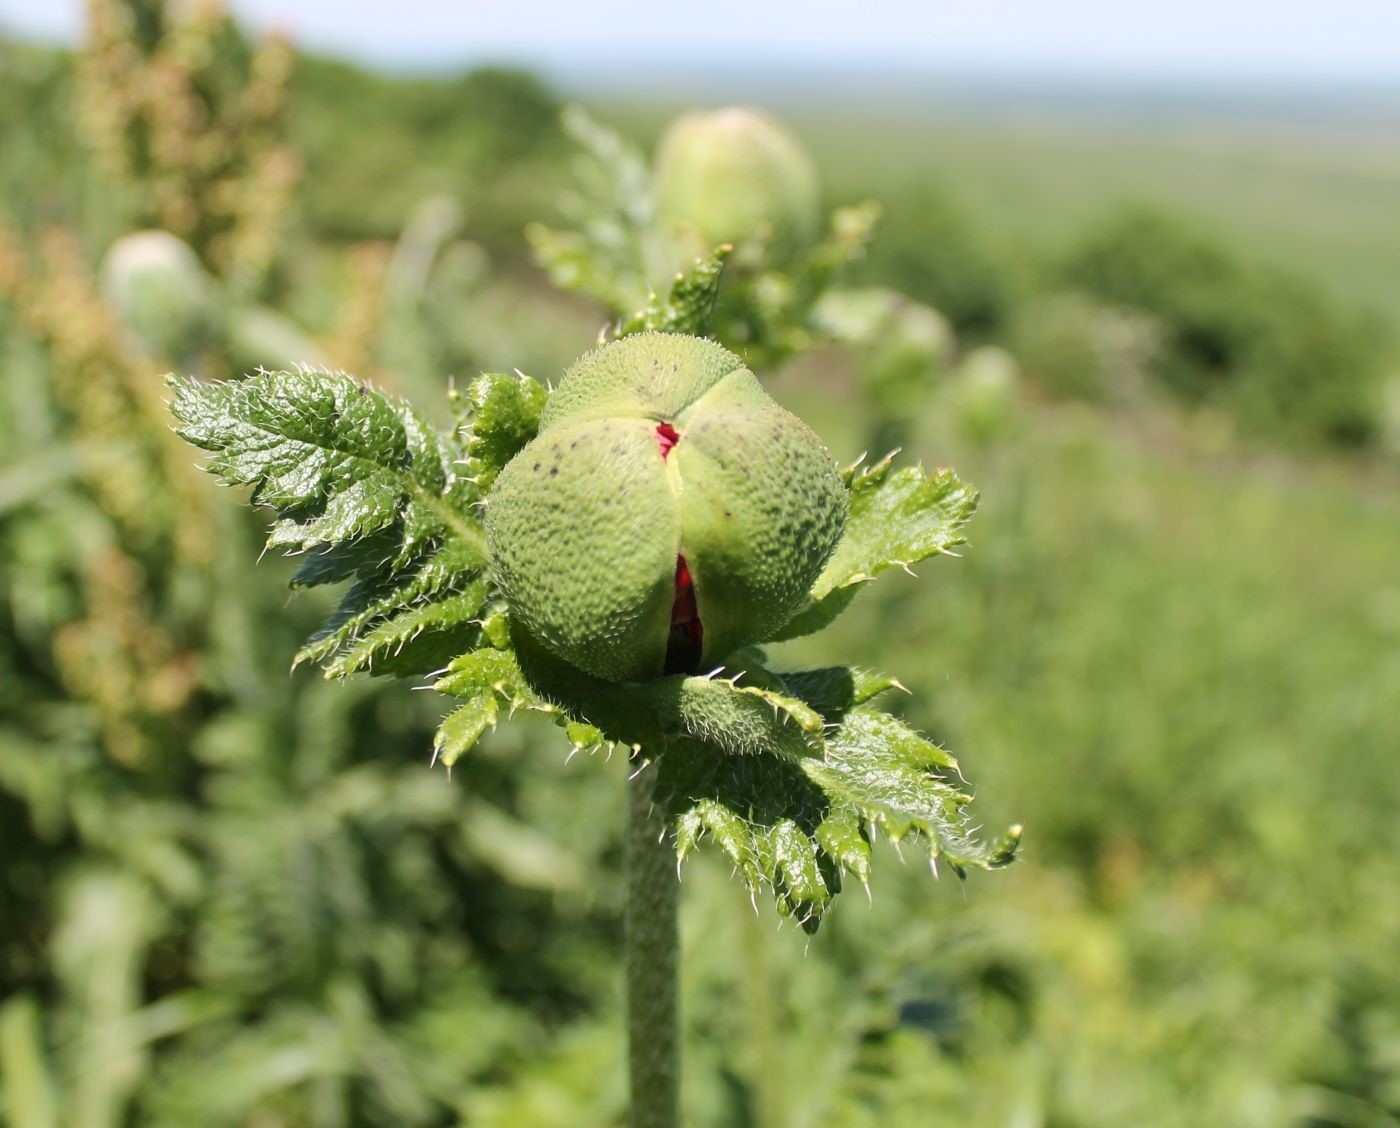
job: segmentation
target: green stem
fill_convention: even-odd
[[[750,1046],[749,1080],[752,1113],[756,1128],[779,1128],[788,1123],[783,1059],[780,1052],[777,987],[768,960],[770,933],[763,916],[755,911],[741,911],[743,933],[741,965],[743,989],[747,1003],[748,1034]]]
[[[677,913],[679,886],[675,870],[675,857],[660,814],[652,802],[657,768],[634,758],[628,783],[628,818],[626,838],[625,971],[627,997],[631,1128],[674,1128],[678,1123],[679,1081],[677,977],[678,950]]]

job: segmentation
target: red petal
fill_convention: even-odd
[[[656,428],[657,441],[663,459],[667,457],[670,451],[680,440],[680,435],[669,422],[661,422]]]

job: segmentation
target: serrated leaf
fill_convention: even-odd
[[[853,667],[828,667],[805,671],[786,673],[780,676],[786,689],[824,717],[833,719],[893,688],[903,688],[895,678],[879,672]]]
[[[495,695],[488,689],[470,698],[461,706],[450,713],[440,724],[434,743],[434,756],[450,769],[458,759],[473,747],[486,730],[495,726],[497,717],[497,704]]]
[[[974,840],[967,814],[968,796],[942,773],[957,771],[956,761],[944,750],[889,714],[841,703],[871,697],[896,683],[885,675],[830,669],[782,676],[789,690],[807,690],[809,706],[823,705],[836,724],[827,726],[819,753],[786,760],[770,754],[735,756],[713,744],[687,738],[673,743],[657,760],[657,794],[672,821],[678,858],[683,862],[709,835],[724,852],[752,892],[768,886],[783,913],[797,918],[806,930],[815,930],[839,887],[843,869],[865,884],[870,880],[872,834],[876,831],[897,842],[915,835],[925,846],[931,859],[945,859],[960,876],[967,867],[993,868],[1010,862],[1019,839],[1019,827],[992,846]]]
[[[539,419],[548,395],[545,388],[530,377],[518,374],[484,374],[471,382],[464,397],[473,410],[466,427],[465,440],[467,474],[481,493],[488,490],[501,470],[538,433]]]
[[[360,576],[376,576],[383,572],[397,556],[399,548],[396,538],[382,533],[336,544],[315,546],[304,554],[290,582],[293,589],[345,582]]]
[[[734,681],[696,677],[663,679],[630,689],[639,704],[651,709],[663,732],[672,738],[680,736],[712,746],[729,755],[801,758],[820,752],[823,717],[800,699]]]
[[[685,741],[670,745],[649,770],[657,771],[656,794],[674,828],[678,855],[683,861],[708,833],[731,861],[752,893],[768,886],[783,912],[802,921],[805,928],[814,929],[834,893],[815,857],[815,830],[826,816],[829,805],[819,787],[805,775],[797,761],[766,755],[737,756],[724,753],[711,746]]]
[[[568,106],[563,114],[564,130],[580,148],[573,169],[576,188],[558,203],[569,226],[566,231],[534,223],[525,230],[535,258],[558,287],[590,296],[615,313],[639,308],[647,303],[649,292],[642,239],[650,220],[651,176],[643,152],[589,116],[580,106]]]
[[[835,808],[852,810],[896,842],[915,832],[924,838],[931,858],[945,857],[956,867],[991,866],[993,851],[974,839],[965,808],[971,798],[937,773],[941,770],[956,770],[956,762],[943,750],[891,716],[867,710],[853,710],[828,739],[825,759],[803,762],[803,770],[823,790]]]
[[[418,568],[381,579],[377,570],[351,587],[330,619],[323,625],[296,656],[296,663],[327,660],[357,644],[365,635],[411,613],[423,611],[435,601],[452,599],[460,615],[436,619],[439,628],[467,624],[479,613],[487,597],[486,583],[480,577],[487,561],[474,547],[459,541],[450,541],[440,550],[428,556]]]
[[[943,468],[930,474],[919,467],[893,468],[893,453],[871,467],[852,467],[845,472],[850,492],[850,509],[844,534],[833,557],[813,587],[811,604],[784,627],[774,641],[796,638],[825,627],[849,605],[860,586],[892,567],[906,568],[965,543],[962,531],[976,510],[978,491],[962,482],[951,469]]]
[[[830,888],[824,878],[815,839],[789,819],[780,819],[759,838],[764,867],[771,873],[780,913],[796,916],[801,924],[818,921],[826,905],[838,889]]]
[[[646,306],[624,319],[615,334],[619,337],[645,331],[656,331],[705,336],[710,332],[710,321],[726,261],[734,250],[728,244],[717,248],[704,258],[698,259],[688,271],[678,273],[665,298],[653,295]]]
[[[816,829],[815,837],[822,850],[843,868],[854,875],[862,884],[868,886],[871,866],[871,849],[869,840],[861,821],[854,811],[846,808],[832,810]]]
[[[591,755],[597,752],[606,752],[611,744],[600,730],[590,724],[574,721],[566,721],[564,725],[565,734],[574,752],[582,751]]]
[[[392,525],[400,531],[399,557],[404,560],[445,530],[485,551],[483,533],[461,515],[475,498],[453,467],[456,453],[407,406],[341,373],[303,371],[262,373],[244,380],[213,384],[172,377],[178,434],[212,455],[207,468],[229,485],[252,485],[254,503],[271,507],[281,516],[271,542],[283,547],[307,549],[359,538]]]
[[[513,709],[534,704],[539,700],[527,683],[515,655],[510,651],[491,648],[482,648],[461,655],[448,666],[446,673],[435,682],[433,687],[436,692],[449,696],[470,700],[485,692],[492,692],[504,699]]]
[[[252,485],[254,502],[271,506],[278,514],[268,545],[308,553],[292,582],[297,587],[354,580],[337,609],[296,658],[326,663],[327,676],[340,677],[362,671],[374,674],[422,674],[439,667],[474,641],[481,630],[477,618],[487,601],[485,539],[479,521],[467,514],[479,495],[454,467],[463,451],[452,437],[432,431],[408,406],[339,372],[266,372],[242,381],[210,385],[172,378],[179,434],[213,455],[208,468],[229,484]]]
[[[465,589],[450,595],[438,594],[430,600],[396,610],[376,623],[373,628],[347,643],[324,670],[327,678],[342,678],[361,672],[406,676],[437,669],[476,643],[480,632],[475,618],[485,599],[487,587],[483,580],[469,581]]]

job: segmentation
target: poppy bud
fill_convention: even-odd
[[[713,111],[687,113],[670,124],[659,144],[654,168],[654,210],[653,269],[659,276],[673,273],[724,242],[736,245],[741,259],[749,246],[760,248],[768,262],[779,263],[792,257],[816,237],[820,221],[820,189],[814,163],[797,138],[777,120],[751,109],[733,107]]]
[[[162,358],[188,362],[209,339],[215,322],[214,282],[204,270],[193,250],[176,236],[160,229],[131,233],[118,239],[107,252],[101,270],[101,290],[127,329],[142,347]]]
[[[502,471],[488,500],[486,527],[494,571],[517,626],[552,653],[593,676],[615,681],[634,681],[713,668],[736,650],[771,637],[804,605],[812,585],[838,544],[846,519],[847,493],[826,447],[806,425],[774,402],[738,358],[712,341],[678,335],[652,333],[630,336],[591,352],[572,367],[545,407],[538,435]]]

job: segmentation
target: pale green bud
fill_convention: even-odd
[[[816,239],[820,222],[820,188],[814,163],[799,141],[785,126],[766,114],[746,108],[732,107],[713,111],[687,113],[670,124],[658,146],[654,171],[654,208],[653,271],[667,276],[723,243],[735,244],[742,262],[746,250],[762,251],[765,261],[781,264]]]
[[[218,317],[215,298],[217,289],[192,249],[179,238],[161,229],[126,234],[110,246],[99,273],[102,293],[129,332],[143,348],[163,358],[187,362],[210,340]]]
[[[1020,371],[1016,359],[1004,349],[994,346],[981,346],[970,351],[963,357],[952,392],[953,404],[958,422],[966,434],[975,441],[990,442],[1006,431],[1015,421],[1020,382]]]

